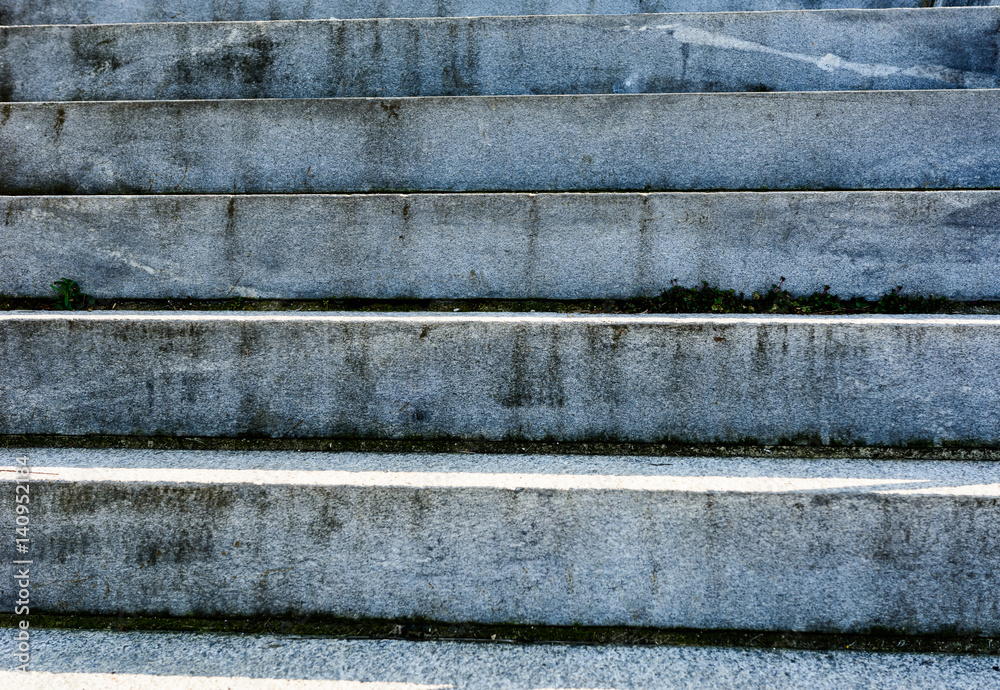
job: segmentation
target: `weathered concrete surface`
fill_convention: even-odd
[[[0,295],[52,296],[50,285],[57,276],[75,277],[90,295],[113,298],[223,297],[308,298],[623,298],[657,294],[675,279],[689,287],[705,282],[753,294],[786,277],[785,287],[796,294],[808,294],[829,284],[834,294],[875,298],[902,284],[908,293],[941,295],[957,299],[1000,299],[1000,193],[993,191],[939,191],[930,192],[781,192],[759,193],[309,195],[0,197]]]
[[[958,689],[981,690],[996,683],[996,657],[964,655],[836,652],[698,647],[675,647],[481,644],[458,642],[419,642],[376,640],[345,640],[274,636],[54,630],[32,630],[32,673],[0,672],[0,683],[26,690],[101,690],[114,686],[154,690],[220,690],[237,686],[251,690],[294,688],[305,690],[413,690],[453,688],[677,688],[843,688]],[[0,655],[13,659],[13,633],[0,636]]]
[[[449,96],[545,94],[972,88],[1000,87],[996,34],[1000,7],[970,9],[798,12],[762,12],[624,16],[522,17],[333,21],[14,27],[0,32],[0,101]]]
[[[997,463],[887,462],[542,456],[407,455],[119,451],[114,450],[6,450],[9,464],[21,452],[30,458],[32,611],[223,616],[328,614],[348,617],[409,618],[490,623],[620,625],[693,628],[861,632],[875,627],[912,634],[950,632],[996,634],[1000,629],[1000,513]],[[14,559],[13,540],[4,540],[0,552],[7,563]],[[15,581],[3,578],[0,593],[10,602]],[[14,525],[13,500],[2,507],[4,523]],[[11,496],[14,474],[5,472],[0,485]]]
[[[98,24],[103,23],[241,21],[387,17],[442,17],[593,14],[603,15],[648,13],[905,7],[921,7],[921,0],[376,0],[372,2],[359,0],[179,0],[0,0],[0,25],[49,24]],[[996,4],[996,0],[939,0],[932,4],[960,6]]]
[[[0,107],[0,194],[209,193],[380,191],[549,191],[604,190],[1000,188],[1000,90],[478,97],[436,97],[405,99],[340,99],[35,103],[8,103]]]
[[[0,314],[0,371],[4,372],[0,433],[243,436],[524,439],[716,442],[729,441],[889,444],[957,442],[1000,444],[1000,317],[954,317],[602,316],[531,314],[93,312],[89,313],[9,312]]]

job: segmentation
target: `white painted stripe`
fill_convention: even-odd
[[[1000,483],[964,484],[941,486],[939,481],[918,478],[689,476],[519,473],[350,471],[327,470],[189,469],[178,468],[32,467],[32,479],[37,482],[110,482],[133,483],[294,485],[325,486],[433,488],[437,489],[486,488],[506,490],[607,491],[710,493],[779,493],[857,491],[870,488],[867,493],[941,495],[1000,496]],[[12,471],[0,474],[0,482],[12,482],[16,476]]]
[[[960,315],[875,315],[825,316],[748,314],[721,315],[691,314],[656,315],[648,314],[624,315],[564,314],[557,313],[403,312],[314,312],[310,313],[283,311],[265,312],[209,312],[193,311],[107,311],[79,312],[21,311],[0,312],[0,323],[18,321],[94,321],[118,323],[163,321],[174,322],[294,322],[363,323],[394,322],[421,324],[455,324],[525,323],[531,325],[577,323],[588,325],[609,325],[660,326],[702,324],[713,326],[740,325],[834,325],[838,327],[856,325],[870,326],[877,325],[941,327],[958,326],[981,326],[1000,327],[1000,316]]]

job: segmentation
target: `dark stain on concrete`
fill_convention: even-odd
[[[0,61],[0,102],[8,102],[13,100],[15,85],[10,60],[5,58]],[[0,56],[5,56],[8,45],[8,33],[7,29],[0,29]]]
[[[271,71],[277,44],[268,34],[267,30],[257,27],[248,27],[239,29],[247,33],[240,40],[228,43],[211,52],[190,53],[177,61],[171,81],[179,86],[194,86],[213,82],[238,85],[236,98],[265,98],[280,95],[271,91],[270,83],[280,88],[281,80],[273,78]],[[183,46],[196,46],[210,38],[205,33],[218,31],[215,27],[189,26],[180,41]]]
[[[512,374],[505,384],[506,389],[500,397],[501,404],[506,408],[521,408],[534,407],[561,408],[565,406],[565,393],[557,331],[553,328],[551,344],[542,353],[530,346],[530,334],[528,328],[523,326],[514,326],[514,341],[510,353],[511,361],[510,370]]]
[[[54,126],[55,136],[54,141],[58,141],[62,133],[66,120],[66,114],[64,106],[58,106],[56,112],[56,121]]]
[[[399,102],[393,102],[381,101],[379,104],[383,112],[387,113],[387,119],[399,119]]]
[[[321,543],[328,543],[342,531],[344,526],[342,516],[350,515],[349,506],[344,505],[345,501],[335,492],[319,487],[295,487],[294,502],[303,504],[307,503],[315,506],[313,514],[314,518],[307,523],[306,528],[310,537]]]
[[[638,287],[637,292],[641,294],[655,294],[655,288],[652,282],[656,280],[653,267],[653,258],[656,254],[653,238],[657,227],[655,215],[655,211],[648,195],[642,195],[639,213],[639,220],[637,250],[634,266],[635,272],[632,277],[633,285]]]
[[[77,65],[75,69],[81,75],[89,74],[93,76],[116,71],[126,64],[122,60],[121,55],[116,48],[115,34],[120,30],[116,27],[100,27],[83,28],[70,32],[70,47]],[[70,100],[90,100],[94,96],[87,87],[81,86],[70,96]]]
[[[239,383],[239,402],[233,411],[234,419],[233,425],[243,434],[262,437],[274,436],[279,428],[285,425],[286,420],[275,418],[266,399],[261,399],[261,379],[254,374],[254,362],[259,360],[267,345],[267,335],[259,330],[248,326],[246,323],[238,323],[235,375]]]
[[[226,208],[226,218],[224,228],[225,250],[225,258],[228,265],[236,265],[241,261],[240,250],[238,244],[236,222],[236,196],[230,196]],[[234,275],[234,280],[239,281]]]

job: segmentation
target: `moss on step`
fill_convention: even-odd
[[[203,299],[189,298],[155,299],[100,298],[93,301],[91,310],[254,311],[342,311],[383,312],[416,311],[439,312],[528,312],[608,314],[679,313],[744,314],[918,314],[937,313],[960,314],[1000,314],[1000,301],[956,301],[940,297],[905,294],[901,286],[874,300],[859,298],[841,298],[827,290],[798,297],[783,289],[784,277],[768,290],[749,295],[713,286],[706,282],[692,289],[674,284],[656,296],[613,299],[551,300],[545,299],[357,299],[338,298],[316,299]],[[48,310],[58,308],[58,302],[51,299],[0,295],[0,310]]]

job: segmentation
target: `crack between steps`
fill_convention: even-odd
[[[545,625],[456,623],[419,620],[359,620],[319,616],[232,618],[131,616],[118,615],[54,614],[32,611],[32,628],[74,630],[203,632],[235,634],[257,634],[324,637],[342,639],[392,639],[416,641],[468,641],[496,643],[544,644],[684,646],[732,647],[754,649],[793,649],[798,650],[999,655],[1000,638],[963,634],[913,635],[887,630],[853,633],[734,630],[660,629],[629,627],[552,626]],[[0,627],[16,628],[18,618],[10,614],[0,614]]]

